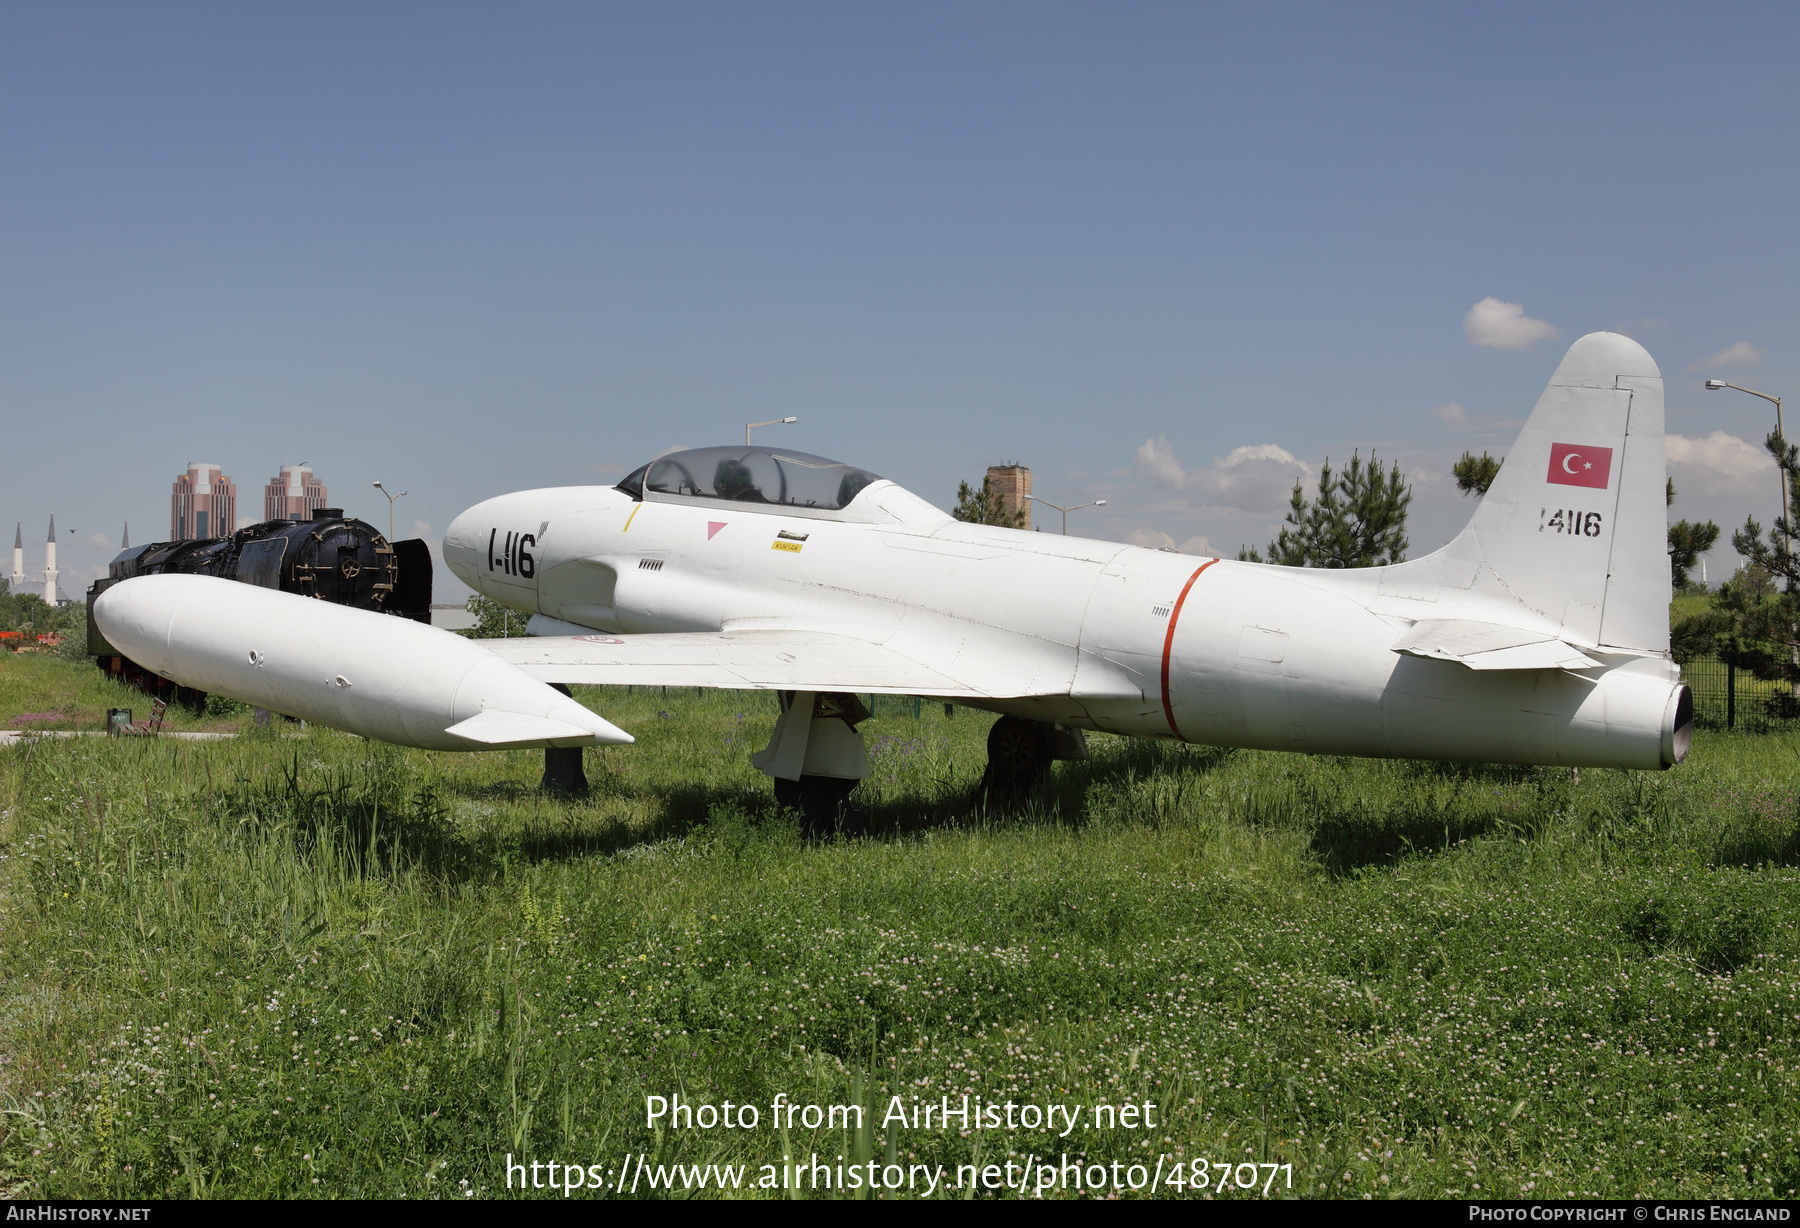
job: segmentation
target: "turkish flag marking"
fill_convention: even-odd
[[[721,530],[725,527],[728,522],[715,522],[709,521],[707,536],[709,541]]]
[[[1552,443],[1547,479],[1548,483],[1603,489],[1608,488],[1612,449],[1607,447],[1574,445],[1559,443]]]

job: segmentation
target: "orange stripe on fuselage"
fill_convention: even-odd
[[[1188,595],[1200,575],[1219,560],[1215,558],[1203,563],[1188,579],[1171,611],[1162,656],[1161,676],[1162,702],[1170,730],[1177,738],[1187,741],[1178,728],[1172,707],[1170,688],[1170,674],[1172,649],[1177,623]]]

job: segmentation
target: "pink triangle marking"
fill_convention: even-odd
[[[708,532],[707,536],[709,541],[721,530],[725,527],[728,522],[716,522],[708,521]]]

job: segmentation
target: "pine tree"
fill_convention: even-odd
[[[978,491],[965,481],[960,482],[957,497],[957,506],[952,513],[955,519],[966,522],[1019,529],[1027,527],[1028,511],[1022,508],[1015,512],[1008,512],[1005,507],[1003,493],[993,486],[992,479],[985,476]]]
[[[1789,538],[1800,521],[1800,450],[1772,432],[1764,444],[1787,479],[1788,507],[1766,534],[1753,515],[1733,535],[1732,544],[1746,563],[1714,593],[1710,610],[1678,620],[1671,630],[1673,656],[1680,662],[1709,652],[1764,679],[1800,682],[1800,559],[1795,558]]]
[[[1742,662],[1761,677],[1800,680],[1800,592],[1800,561],[1793,552],[1792,541],[1796,525],[1800,525],[1800,448],[1772,432],[1764,443],[1787,480],[1788,506],[1765,535],[1755,517],[1748,516],[1743,528],[1733,533],[1733,547],[1746,561],[1744,570],[1759,569],[1781,587],[1761,600],[1747,593],[1721,593],[1714,606],[1733,618],[1734,628],[1740,653],[1751,644],[1766,651]]]
[[[1453,465],[1452,472],[1459,490],[1465,495],[1484,496],[1497,476],[1503,462],[1492,457],[1485,450],[1478,458],[1468,451]]]
[[[1691,583],[1691,571],[1697,565],[1700,556],[1710,551],[1716,544],[1721,532],[1720,526],[1713,522],[1691,522],[1684,519],[1669,526],[1667,531],[1668,553],[1670,557],[1672,584],[1676,592],[1688,591]],[[1677,495],[1672,478],[1668,478],[1666,488],[1666,504],[1671,507]]]
[[[1403,561],[1409,544],[1404,528],[1412,495],[1396,463],[1385,472],[1373,452],[1366,467],[1357,452],[1350,463],[1335,474],[1329,459],[1322,465],[1316,496],[1308,503],[1301,483],[1294,484],[1284,525],[1267,548],[1267,562],[1278,565],[1324,568],[1350,568],[1386,565]],[[1264,562],[1264,556],[1246,548],[1237,555],[1241,561]]]

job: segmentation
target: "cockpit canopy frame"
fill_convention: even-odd
[[[866,488],[884,480],[872,473],[837,461],[797,451],[749,446],[729,446],[685,450],[669,453],[641,466],[616,487],[639,500],[730,505],[739,510],[756,510],[832,518],[845,511]]]

